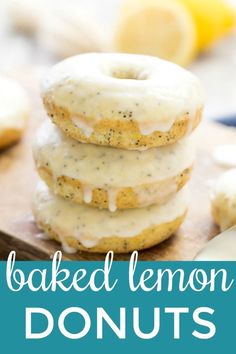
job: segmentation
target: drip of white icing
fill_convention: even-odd
[[[219,164],[228,167],[236,167],[236,144],[226,144],[224,145],[218,146],[213,152],[213,156],[215,161]]]
[[[108,207],[110,212],[115,212],[117,209],[117,205],[116,203],[118,191],[113,189],[109,189],[108,191],[107,189],[108,197]]]
[[[141,134],[145,136],[151,135],[153,133],[157,131],[161,132],[165,132],[169,131],[172,127],[175,121],[174,119],[168,119],[170,120],[156,122],[151,124],[146,122],[138,122],[139,129]]]
[[[93,194],[92,188],[87,185],[84,185],[83,188],[83,199],[86,204],[90,204],[92,200]]]
[[[53,218],[57,219],[59,218],[63,220],[62,223],[58,224],[55,224],[54,228],[53,232],[54,231],[59,239],[60,243],[61,243],[62,249],[65,253],[70,254],[74,254],[78,251],[77,250],[69,245],[67,239],[70,235],[71,234],[67,232],[67,229],[65,225],[67,221],[64,219],[64,215],[62,213],[61,215],[61,210],[57,208],[56,207],[53,211],[54,215],[50,217],[48,216],[44,221],[45,224],[50,225],[52,217]],[[47,202],[47,197],[45,194],[44,198],[44,202]],[[36,210],[34,205],[34,212]]]
[[[88,237],[79,235],[79,238],[78,235],[76,236],[80,239],[83,239],[83,246],[87,248],[91,248],[96,246],[97,244],[97,240],[92,238],[90,240]]]
[[[44,232],[40,232],[36,234],[36,238],[40,240],[49,240],[50,239],[48,235],[47,236]]]
[[[88,138],[91,136],[94,130],[94,128],[90,125],[89,125],[85,122],[86,121],[81,119],[77,116],[72,116],[71,119],[74,124],[80,129],[81,129],[84,135]]]

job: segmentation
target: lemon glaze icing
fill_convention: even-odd
[[[142,135],[149,135],[156,131],[165,132],[170,130],[174,123],[185,116],[188,117],[190,128],[197,112],[202,109],[204,102],[204,95],[198,79],[188,71],[172,63],[154,57],[130,54],[102,53],[90,53],[72,57],[54,66],[42,82],[42,96],[57,106],[67,110],[73,123],[81,129],[87,138],[93,133],[95,124],[104,119],[132,120],[137,123]]]
[[[164,197],[172,194],[176,192],[177,188],[176,181],[168,181],[179,175],[187,168],[191,168],[194,162],[195,154],[195,141],[194,137],[188,137],[181,140],[174,144],[163,147],[155,148],[144,151],[133,151],[94,145],[80,143],[66,136],[54,125],[50,122],[45,122],[39,130],[34,143],[33,152],[37,167],[45,167],[49,169],[54,180],[62,176],[70,177],[81,182],[83,186],[83,196],[84,202],[89,204],[92,200],[92,193],[94,189],[99,188],[105,189],[108,193],[109,199],[109,207],[110,211],[116,211],[116,196],[122,188],[130,187],[133,188],[141,204],[153,202],[159,197]],[[168,182],[160,187],[157,182]]]
[[[113,213],[106,210],[101,210],[84,205],[80,205],[69,201],[51,193],[44,182],[39,182],[35,194],[33,202],[33,209],[35,217],[38,223],[49,225],[59,238],[65,251],[74,251],[68,245],[66,239],[72,237],[79,241],[84,246],[88,248],[96,246],[101,239],[114,236],[119,237],[134,237],[146,229],[173,221],[184,214],[187,210],[189,197],[186,187],[180,191],[168,202],[160,206],[155,205],[150,207],[144,208],[125,210],[120,210]]]

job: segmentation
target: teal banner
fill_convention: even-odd
[[[0,263],[0,327],[1,349],[10,354],[40,354],[44,353],[71,354],[80,353],[93,354],[128,353],[133,352],[139,354],[174,354],[178,353],[187,354],[221,354],[225,350],[228,354],[235,353],[236,319],[236,262],[139,262],[137,253],[132,254],[130,262],[114,262],[112,253],[108,254],[105,262],[61,262],[61,255],[59,251],[50,262],[15,262],[15,253],[10,254],[8,261]]]

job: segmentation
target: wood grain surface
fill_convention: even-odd
[[[10,250],[16,250],[18,259],[29,260],[48,260],[56,250],[60,249],[60,245],[55,242],[43,240],[38,237],[39,233],[34,223],[31,211],[31,197],[37,178],[32,158],[31,147],[36,129],[46,116],[41,105],[38,92],[33,95],[33,110],[31,119],[28,129],[22,142],[7,150],[0,153],[0,258],[5,259]],[[198,149],[197,158],[190,187],[191,191],[191,203],[186,221],[176,235],[160,245],[140,253],[140,260],[192,260],[205,243],[220,232],[211,219],[209,196],[209,181],[215,179],[224,169],[217,165],[212,158],[212,152],[215,146],[231,142],[236,142],[236,130],[213,124],[202,124],[197,133]],[[64,254],[64,260],[103,260],[105,255],[91,254],[80,252],[74,255]],[[128,260],[130,255],[117,255],[116,260]]]

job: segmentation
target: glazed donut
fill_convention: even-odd
[[[219,177],[214,186],[211,194],[211,198],[212,214],[216,224],[220,226],[221,231],[223,231],[235,225],[236,225],[236,169],[231,169]]]
[[[78,141],[133,150],[142,150],[174,143],[181,138],[195,129],[200,122],[203,106],[203,95],[199,81],[190,73],[172,63],[153,57],[139,55],[107,53],[91,53],[76,56],[68,59],[56,65],[48,74],[42,83],[42,97],[49,116],[65,133]]]
[[[21,137],[23,133],[26,126],[27,121],[29,117],[30,107],[29,101],[26,93],[22,87],[18,83],[13,80],[4,77],[0,77],[0,90],[1,94],[0,109],[0,148],[4,148],[18,141]]]
[[[77,250],[105,253],[110,250],[119,253],[126,253],[131,251],[144,249],[160,243],[169,237],[176,231],[183,221],[187,210],[188,198],[188,194],[185,188],[179,192],[168,202],[161,206],[153,206],[145,208],[116,211],[114,214],[106,210],[101,210],[84,205],[77,204],[55,195],[51,193],[45,184],[42,181],[38,186],[34,199],[33,205],[33,209],[36,221],[39,228],[44,231],[52,238],[60,242],[66,252],[74,252]]]
[[[48,185],[53,192],[80,204],[84,202],[99,208],[107,208],[111,210],[144,207],[154,204],[160,204],[165,202],[184,186],[189,179],[191,170],[194,162],[195,152],[194,139],[189,137],[179,141],[175,144],[143,151],[131,151],[80,143],[66,136],[55,126],[49,122],[45,122],[39,131],[36,137],[33,151],[36,164],[40,176]]]

